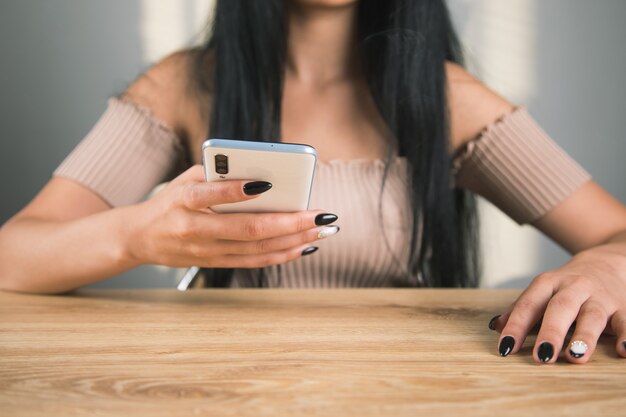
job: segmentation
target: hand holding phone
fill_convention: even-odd
[[[236,140],[210,139],[203,144],[203,163],[207,181],[244,180],[266,182],[272,184],[272,189],[253,200],[215,206],[210,208],[215,212],[224,213],[238,212],[245,213],[290,212],[307,210],[309,202],[317,155],[315,149],[309,145],[293,144],[277,142],[257,142]]]
[[[252,201],[273,190],[256,195],[247,193],[246,189],[252,181],[237,180],[206,182],[203,166],[195,165],[173,180],[152,198],[140,204],[128,208],[134,219],[133,224],[123,249],[134,265],[155,264],[177,267],[188,267],[192,265],[209,268],[258,268],[285,263],[311,253],[315,241],[333,234],[338,230],[329,225],[338,218],[321,210],[311,210],[283,213],[216,213],[208,207]]]
[[[244,251],[248,256],[229,256],[233,261],[239,259],[237,267],[257,267],[283,263],[296,257],[312,254],[317,248],[309,244],[315,241],[332,235],[339,231],[338,226],[328,226],[338,218],[334,214],[307,211],[309,202],[317,155],[315,149],[307,145],[289,144],[273,142],[252,142],[216,139],[206,140],[203,146],[203,168],[207,184],[226,184],[234,182],[244,184],[244,194],[246,185],[262,192],[252,199],[242,199],[236,201],[210,205],[211,211],[223,214],[216,216],[227,223],[231,218],[228,213],[249,213],[231,215],[238,221],[230,227],[246,231],[235,240],[242,239],[241,248],[248,247]],[[199,267],[191,267],[180,281],[177,288],[182,291],[186,290],[191,284],[199,271]],[[300,217],[305,218],[306,230],[300,230],[290,236],[288,230],[292,227],[287,224]],[[253,254],[261,249],[274,253],[264,258],[262,265],[257,264],[261,259]],[[274,230],[275,237],[261,236],[269,231],[270,225],[272,229],[285,229],[281,234]],[[263,184],[272,184],[272,189],[263,188]],[[250,216],[249,220],[240,216]],[[255,261],[254,266],[250,262]]]

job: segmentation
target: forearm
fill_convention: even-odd
[[[67,222],[58,222],[26,218],[10,221],[0,231],[0,289],[25,292],[42,293],[56,293],[68,291],[112,276],[139,265],[139,262],[131,257],[128,250],[128,245],[134,234],[134,228],[139,218],[138,205],[108,210]]]

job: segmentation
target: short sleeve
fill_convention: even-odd
[[[98,194],[113,207],[128,205],[141,201],[156,185],[171,178],[184,169],[187,159],[185,149],[177,135],[168,127],[153,117],[149,111],[130,102],[116,98],[110,98],[105,112],[90,132],[67,157],[55,171],[53,175],[70,179],[83,185]]]
[[[474,191],[486,198],[520,224],[531,223],[544,215],[591,179],[590,175],[554,142],[529,114],[525,108],[520,108],[487,128],[479,137],[469,142],[456,153],[453,162],[453,173],[456,186]]]

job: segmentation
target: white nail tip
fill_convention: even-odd
[[[581,341],[573,341],[570,345],[570,353],[575,357],[582,357],[587,352],[588,348],[587,344],[585,342]]]
[[[334,235],[339,231],[339,227],[337,226],[330,226],[322,229],[318,232],[317,238],[320,239],[328,237]]]

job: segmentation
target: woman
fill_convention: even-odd
[[[576,255],[565,266],[538,276],[510,309],[488,324],[501,333],[498,349],[502,356],[518,352],[531,328],[542,319],[533,355],[537,362],[554,363],[565,342],[567,360],[578,364],[588,361],[604,328],[617,336],[616,352],[626,358],[626,209],[591,180],[588,174],[554,145],[528,115],[478,82],[460,66],[456,41],[443,0],[305,0],[250,2],[243,0],[219,0],[212,39],[199,50],[180,52],[157,64],[109,104],[107,112],[34,200],[3,227],[0,233],[0,287],[23,292],[63,292],[147,263],[181,267],[198,265],[209,269],[208,285],[237,286],[256,285],[258,277],[267,286],[469,286],[477,284],[471,192],[483,195],[520,223],[530,223]],[[200,161],[200,144],[207,136],[259,140],[279,139],[315,145],[320,156],[311,206],[327,208],[297,213],[217,215],[208,208],[214,205],[254,198],[268,187],[253,181],[204,182]],[[152,187],[168,178],[172,181],[152,199],[140,202]],[[330,239],[318,241],[339,231],[334,225],[339,215],[343,231]],[[573,337],[564,340],[572,322],[577,321]]]

